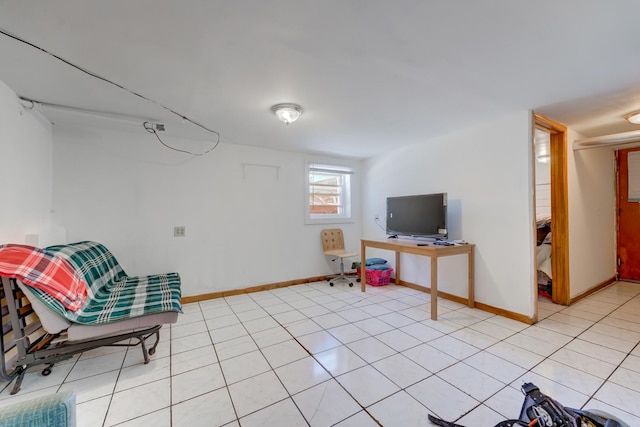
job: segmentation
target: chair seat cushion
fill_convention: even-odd
[[[355,252],[347,252],[346,250],[340,249],[338,250],[333,250],[325,251],[325,254],[331,256],[335,256],[341,258],[346,258],[355,257],[359,256],[359,254]]]

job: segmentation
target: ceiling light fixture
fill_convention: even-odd
[[[640,124],[640,111],[635,111],[633,112],[628,114],[623,117],[628,121],[633,124]]]
[[[276,115],[279,120],[287,125],[296,121],[301,115],[303,110],[301,106],[293,103],[280,103],[282,104],[277,104],[271,107],[271,111]]]

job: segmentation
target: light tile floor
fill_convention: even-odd
[[[640,285],[619,282],[567,308],[539,300],[539,323],[531,326],[445,300],[439,300],[439,321],[430,321],[430,295],[394,285],[361,290],[319,282],[185,305],[178,323],[161,329],[161,341],[150,363],[144,366],[140,348],[103,348],[85,353],[55,367],[51,375],[44,377],[38,371],[27,373],[20,393],[11,397],[6,383],[0,395],[0,406],[60,390],[76,390],[78,426],[308,426],[428,426],[427,413],[471,427],[493,426],[506,418],[517,418],[522,402],[521,383],[532,382],[566,406],[598,409],[613,413],[631,425],[640,425]]]

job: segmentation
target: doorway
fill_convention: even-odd
[[[567,143],[567,130],[565,126],[551,120],[537,113],[533,113],[533,125],[534,139],[536,130],[548,133],[549,149],[549,187],[550,211],[549,227],[551,234],[551,251],[550,259],[552,276],[551,287],[551,299],[553,303],[565,305],[570,304],[568,225],[568,198],[567,157],[566,151]],[[537,271],[536,273],[536,295],[537,293]],[[537,236],[537,223],[535,223],[535,231]],[[537,303],[536,305],[536,319],[537,317]]]
[[[535,246],[537,275],[538,297],[540,302],[552,300],[552,291],[553,275],[551,259],[552,251],[551,245],[552,241],[551,224],[551,198],[550,165],[550,134],[546,129],[534,128],[535,178],[535,202],[536,236]]]
[[[616,152],[617,174],[617,267],[617,279],[640,282],[640,240],[638,236],[640,232],[640,192],[640,148],[623,149]]]

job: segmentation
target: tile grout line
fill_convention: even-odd
[[[272,317],[274,321],[288,333],[296,343],[301,346],[313,360],[321,366],[330,377],[330,378],[320,383],[310,387],[304,390],[299,391],[298,394],[324,383],[333,380],[363,409],[371,418],[373,420],[380,426],[381,424],[367,411],[365,407],[358,402],[351,394],[323,364],[299,341],[297,337],[293,335],[289,329],[279,321]],[[293,398],[293,397],[275,371],[274,367],[271,367],[274,373],[286,391],[292,401],[309,426],[310,422],[304,414],[300,409],[298,405]],[[340,420],[335,424],[339,423],[357,414],[357,413],[349,416],[344,419]],[[318,324],[322,329],[322,330],[330,334],[325,328]],[[329,313],[337,314],[332,309]],[[311,320],[313,322],[312,318],[307,317],[307,320]],[[267,359],[267,363],[271,366],[270,362]],[[294,310],[299,311],[295,307]],[[316,408],[316,412],[320,408]],[[262,354],[261,348],[259,348]]]
[[[226,376],[222,367],[222,360],[219,358],[218,351],[211,335],[211,333],[203,313],[203,319],[207,328],[207,334],[211,343],[224,382],[224,387],[231,403],[234,413],[236,419],[224,424],[229,424],[235,421],[237,421],[239,425],[241,425],[240,418],[234,402],[230,392],[229,385],[230,385],[227,381]],[[225,302],[246,331],[246,328],[242,320],[238,318],[237,314],[225,298]],[[202,308],[198,302],[198,305],[202,314]]]
[[[286,330],[293,339],[306,350],[309,355],[311,356],[319,363],[324,367],[302,344],[298,341],[297,337],[293,336],[293,335],[289,330],[286,325],[282,324],[269,313],[267,312],[269,316],[271,316],[282,328]],[[558,351],[564,348],[571,342],[576,339],[577,339],[577,336],[571,338],[571,340],[555,351],[547,356],[540,362],[539,362],[528,370],[527,371],[527,372],[531,372],[531,370],[540,364],[547,360],[554,354]],[[523,331],[534,325],[532,325],[518,332],[514,331],[513,330],[513,334],[509,335],[509,336],[499,340],[499,341],[491,345],[494,345],[507,339],[512,336],[522,332]],[[442,335],[450,335],[458,331],[459,330],[466,328],[470,328],[471,325],[461,325],[460,324],[461,328],[455,331],[449,332]],[[581,334],[592,327],[594,325],[600,322],[601,318],[599,321],[595,322],[586,329],[579,333]],[[401,332],[405,332],[398,327],[393,325],[389,325],[394,329],[391,330],[397,330]],[[290,305],[290,304],[283,300],[283,301],[293,308],[292,309],[291,311],[298,311],[300,310],[296,308]],[[313,323],[313,318],[308,316],[303,313],[302,314],[307,318],[305,320],[311,320]],[[332,310],[329,312],[335,314],[341,317],[340,314],[332,309]],[[483,321],[488,320],[486,319],[478,318],[478,321],[474,323],[479,323]],[[419,323],[421,322],[412,318],[412,324]],[[363,332],[365,332],[370,336],[375,338],[375,335],[380,335],[378,334],[373,335],[366,331]],[[328,372],[331,377],[332,378],[337,380],[337,379],[334,375],[329,372]],[[321,326],[322,330],[326,332],[330,333],[326,328]],[[462,359],[457,361],[454,365],[464,361],[466,359]],[[504,387],[499,390],[502,390],[507,387],[510,387],[510,384],[505,384],[505,387]],[[361,307],[354,307],[353,304],[348,304],[352,307],[351,308],[355,308],[359,309]],[[476,347],[472,344],[470,344],[464,341],[461,341],[464,343],[471,346]],[[371,317],[369,318],[375,318],[380,317],[375,315],[370,315]],[[367,362],[367,365],[372,367],[375,369],[377,369],[370,364],[372,363]],[[264,307],[260,306],[259,302],[255,301],[260,307],[260,308],[264,310]],[[396,351],[396,354],[401,354],[403,353],[394,349],[394,351]],[[479,403],[481,404],[485,403],[488,398]],[[341,342],[341,345],[347,346],[347,348],[348,348],[347,344]],[[480,347],[479,352],[482,351],[486,350],[486,348],[482,349]],[[476,332],[484,335],[483,333],[479,331],[474,331]],[[343,311],[350,308],[342,309],[341,307],[341,311]],[[451,311],[456,311],[460,309],[460,308],[456,309]],[[437,372],[432,374],[437,376]],[[363,301],[363,299],[361,299],[357,302]],[[632,298],[627,301],[627,302],[633,299],[633,296]],[[360,406],[364,409],[365,409],[361,404]],[[404,391],[404,388],[399,389]],[[457,339],[456,337],[452,337],[452,338]],[[399,298],[395,298],[396,301]],[[611,311],[615,311],[617,309],[615,309]],[[557,311],[560,312],[564,310],[562,310]],[[419,344],[417,345],[422,345],[423,343]],[[549,330],[545,328],[544,328],[542,329]],[[606,314],[603,318],[607,316]],[[349,323],[348,319],[344,319],[348,321]],[[357,327],[359,326],[355,325],[353,325]],[[550,330],[552,331],[550,332],[556,332],[554,331]],[[477,352],[473,354],[477,354],[478,352]],[[413,306],[411,307],[415,307],[417,306]],[[270,362],[269,365],[271,366]],[[384,375],[383,373],[380,374]],[[476,407],[479,406],[478,404]],[[302,321],[304,321],[303,320],[299,320]],[[272,370],[274,370],[273,367]],[[291,396],[290,393],[289,396]],[[367,319],[362,319],[365,320]],[[496,337],[491,337],[494,338]],[[340,385],[339,381],[338,382]]]
[[[308,421],[298,406],[293,397],[284,384],[278,375],[276,374],[275,369],[264,354],[261,347],[258,344],[253,336],[246,328],[243,321],[238,318],[238,319],[247,333],[247,334],[251,339],[256,346],[258,350],[269,366],[271,373],[272,371],[286,392],[288,396],[285,398],[272,403],[263,408],[261,408],[244,415],[242,418],[246,417],[252,414],[279,403],[285,400],[290,399],[294,404],[307,424],[309,425]],[[270,317],[294,339],[308,354],[312,356],[306,348],[298,341],[296,337],[291,334],[291,332],[270,313],[261,306],[258,301],[251,300],[258,305],[260,309],[261,309],[267,313],[267,316],[263,317]],[[275,295],[275,297],[281,300],[285,304],[286,304],[293,309],[285,312],[294,311],[300,312],[299,310],[292,306],[287,301],[283,300]],[[259,375],[262,375],[264,372],[242,380],[237,382],[244,381],[251,378],[254,378]],[[237,313],[234,311],[232,306],[227,302],[227,303],[236,316],[237,318]],[[237,417],[237,422],[241,425],[240,417]],[[230,385],[226,385],[227,389]],[[307,317],[308,320],[312,320],[311,319]],[[295,361],[287,363],[294,363]],[[280,314],[279,312],[275,314]],[[324,366],[320,365],[324,368],[325,370]],[[276,343],[275,345],[280,343]]]
[[[297,337],[292,334],[292,333],[285,324],[283,324],[279,321],[270,313],[262,306],[258,300],[252,300],[259,308],[267,313],[267,316],[272,318],[276,323],[278,325],[288,333],[292,338],[296,342],[306,351],[308,355],[312,357],[314,361],[322,366],[325,371],[329,374],[330,378],[325,381],[329,381],[333,378],[339,384],[344,391],[348,393],[361,408],[370,416],[372,420],[374,420],[379,423],[367,410],[364,406],[357,401],[349,391],[345,389],[343,385],[338,381],[336,376],[335,376],[324,367],[316,357],[312,354],[310,352],[305,346],[301,344]],[[551,356],[561,350],[566,348],[566,346],[577,339],[582,334],[597,324],[599,324],[605,318],[640,295],[640,294],[636,294],[636,296],[632,297],[628,300],[617,307],[607,314],[602,317],[597,321],[593,322],[594,323],[582,331],[576,336],[571,338],[571,340],[566,343],[556,350],[548,355],[544,357],[544,359],[536,364],[526,371],[525,375],[530,372],[537,366],[546,361],[550,360]],[[270,368],[271,372],[275,372],[275,370],[269,361],[265,356],[262,350],[263,350],[257,343],[254,337],[249,331],[242,320],[239,318],[237,313],[233,310],[233,306],[227,301],[224,301],[231,310],[236,318],[240,323],[260,352],[260,353],[265,359]],[[458,330],[445,333],[441,336],[451,336],[451,338],[458,340],[470,346],[478,348],[478,347],[463,340],[462,340],[450,335],[458,331],[463,330],[468,328],[472,330],[471,326],[478,323],[485,321],[490,318],[482,319],[484,318],[478,318],[477,322],[470,325],[457,324],[461,326]],[[636,343],[636,346],[630,350],[627,354],[606,379],[602,381],[602,383],[598,389],[588,398],[587,402],[594,398],[595,394],[607,383],[609,379],[616,369],[620,368],[622,364],[631,354],[638,346]],[[317,324],[313,319],[313,317],[318,317],[320,316],[310,316],[302,312],[297,308],[293,306],[288,302],[280,298],[276,295],[272,295],[277,298],[285,304],[286,304],[293,309],[289,311],[296,311],[301,313],[305,318],[300,320],[300,322],[309,320]],[[473,354],[477,354],[480,352],[486,351],[486,349],[507,339],[513,336],[518,334],[535,325],[531,325],[526,328],[518,332],[515,331],[507,337],[500,339],[495,343],[490,346],[485,348],[481,348]],[[495,393],[491,396],[483,400],[477,405],[469,411],[461,416],[459,419],[463,417],[485,403],[489,399],[499,392],[512,385],[506,383],[499,391]],[[226,378],[222,369],[221,370],[225,383],[225,387],[227,388],[227,392],[234,408],[234,412],[236,416],[236,421],[240,424],[240,419],[237,412],[235,408],[235,404],[233,402],[229,393],[229,386],[227,383]],[[203,315],[203,320],[202,320],[207,328],[207,332],[215,353],[219,365],[221,361],[218,357],[216,346],[213,342],[213,340],[211,336],[211,332],[206,324],[206,320]],[[306,419],[295,402],[292,395],[288,391],[276,373],[276,376],[287,393],[288,397],[292,400],[298,410],[302,415],[305,420]],[[357,307],[353,306],[353,303],[348,303],[349,308],[342,307],[338,310],[343,311],[353,309],[360,309],[364,306]],[[397,331],[402,332],[406,334],[406,332],[402,331],[401,327],[396,326],[388,324],[393,328],[385,332]],[[362,367],[366,366],[370,366],[386,378],[388,378],[383,372],[378,371],[372,363],[365,361],[367,363]],[[386,345],[387,344],[379,340],[376,336],[382,333],[375,334],[375,335],[363,330],[368,336],[376,339]],[[466,363],[464,362],[467,358],[474,356],[472,355],[463,359],[457,360],[452,366],[458,365],[460,363]],[[408,317],[412,321],[409,325],[416,324],[422,324],[421,321]],[[325,314],[333,314],[340,316],[339,311],[333,311],[336,309],[329,309],[329,313]],[[406,389],[406,387],[399,387],[401,389],[382,399],[383,400],[397,393]],[[312,301],[312,298],[305,296],[303,292],[296,292],[301,296]],[[369,319],[376,319],[380,316],[376,315],[372,315],[368,313]],[[324,326],[317,325],[321,327],[321,330],[332,335]],[[402,352],[397,350],[393,347],[394,353],[395,351],[394,355],[398,354],[402,355]],[[447,381],[436,375],[443,370],[439,370],[441,371],[431,373],[433,376],[437,376],[444,381]],[[483,333],[479,331],[473,331],[482,335],[486,335],[489,337],[496,338]],[[459,308],[448,311],[450,312],[455,312],[465,307],[459,307]],[[173,402],[174,401],[170,400],[170,415],[173,406]],[[362,298],[355,302],[358,303],[366,300],[369,298]],[[382,304],[377,302],[373,302],[366,305],[377,305]],[[111,393],[110,400],[110,404],[115,393],[115,390]],[[276,404],[286,399],[284,399],[273,403],[267,406],[271,406]],[[342,345],[349,349],[348,345],[338,340]],[[428,344],[428,342],[422,342],[411,348],[424,344]],[[344,319],[348,322],[345,324],[350,324],[357,323]],[[172,369],[170,366],[170,378],[172,379],[173,375],[172,374]],[[203,314],[202,306],[199,305],[200,313]],[[501,356],[493,355],[510,363],[509,361],[500,357]],[[394,298],[389,301],[397,300],[405,296],[402,297]],[[261,410],[265,408],[262,408],[250,413],[252,414]],[[323,304],[316,303],[320,306],[326,309]],[[580,317],[564,313],[566,315],[573,317]],[[401,314],[394,310],[391,310],[391,313],[396,313]],[[344,419],[345,420],[355,415],[355,413]],[[555,313],[560,313],[566,309],[562,309]],[[541,327],[548,331],[555,332],[555,331]],[[121,367],[118,376],[119,377],[123,368]],[[383,360],[392,356],[388,356],[379,360]],[[106,416],[108,413],[108,407],[104,422],[106,423]],[[123,359],[123,365],[126,358],[126,352],[125,354],[125,359]],[[414,308],[418,306],[411,306],[408,308]],[[355,325],[358,329],[362,330],[359,326]],[[370,404],[374,405],[380,401]],[[342,420],[337,422],[339,423],[345,421]],[[458,389],[457,387],[455,388],[463,392],[465,391]],[[172,356],[171,351],[170,353],[170,359]],[[441,333],[443,332],[436,329],[436,330]],[[407,334],[414,338],[411,334]],[[551,379],[552,382],[556,380]],[[250,415],[249,413],[244,416]],[[427,325],[423,326],[431,327]],[[557,363],[565,364],[561,362]],[[418,402],[423,406],[421,402]],[[235,421],[229,421],[232,423]],[[377,293],[373,296],[378,295]],[[288,364],[288,363],[283,365],[284,366]],[[366,320],[365,318],[361,320]],[[387,323],[382,320],[382,322]],[[77,363],[77,359],[75,363],[73,364]],[[490,374],[489,376],[493,378]],[[172,396],[169,398],[172,399]],[[402,351],[406,351],[406,349]],[[71,372],[72,368],[69,372]],[[64,382],[60,386],[65,383]],[[394,383],[396,386],[398,385]],[[291,324],[288,325],[291,326]],[[473,366],[470,367],[473,368]],[[290,363],[294,362],[289,362]]]

